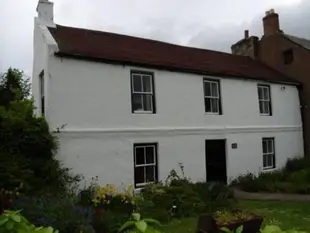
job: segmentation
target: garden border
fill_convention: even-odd
[[[260,192],[254,193],[250,192],[246,192],[236,188],[233,188],[234,196],[237,199],[254,200],[258,200],[277,201],[295,201],[297,202],[310,201],[310,195],[304,194],[296,194],[276,193],[264,193]]]

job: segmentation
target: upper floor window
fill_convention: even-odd
[[[141,72],[133,72],[131,73],[132,101],[132,112],[135,113],[155,113],[155,99],[154,88],[153,73]]]
[[[258,85],[258,92],[259,106],[260,114],[263,115],[268,115],[268,116],[272,115],[271,108],[271,102],[270,91],[270,87],[267,85]]]
[[[148,143],[146,144],[134,144],[134,177],[135,187],[141,187],[149,183],[154,182],[158,180],[157,163],[157,144],[155,143]]]
[[[40,76],[39,74],[39,92],[40,98],[39,96],[40,101],[41,115],[44,116],[45,114],[45,100],[44,83],[44,72],[41,72]]]
[[[263,138],[262,140],[263,158],[263,169],[265,170],[272,169],[276,167],[275,160],[275,153],[274,138]]]
[[[291,64],[293,62],[294,58],[294,54],[292,49],[289,49],[283,52],[283,63],[286,65]]]
[[[218,115],[222,114],[221,110],[221,106],[220,87],[220,81],[218,80],[204,79],[204,88],[205,108],[205,112],[207,113],[214,114],[218,114]]]

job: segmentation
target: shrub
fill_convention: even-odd
[[[297,158],[288,159],[285,166],[285,171],[291,173],[289,172],[294,172],[300,170],[310,168],[310,159],[307,157],[295,157]]]
[[[156,209],[163,209],[163,211],[175,217],[185,217],[189,216],[194,215],[201,212],[204,208],[204,204],[200,198],[197,192],[194,191],[190,185],[187,184],[182,186],[173,186],[175,185],[167,186],[157,185],[154,189],[154,185],[146,186],[142,193],[144,199],[152,201],[153,204]]]
[[[70,175],[70,170],[62,167],[58,160],[54,159],[58,144],[56,136],[51,134],[47,123],[44,118],[34,116],[33,111],[34,107],[31,100],[22,100],[9,103],[8,108],[0,107],[0,142],[0,172],[1,188],[7,189],[18,186],[20,183],[24,183],[24,192],[28,193],[51,192],[56,193],[61,192],[66,193],[68,185],[80,180],[79,176]]]
[[[216,182],[198,182],[192,184],[193,188],[194,191],[198,193],[201,199],[204,203],[207,211],[211,212],[224,207],[230,207],[231,205],[231,201],[233,198],[233,191],[226,185],[222,183]]]
[[[92,209],[80,206],[75,205],[72,199],[66,198],[40,197],[20,197],[20,198],[13,200],[11,206],[13,210],[23,209],[24,216],[37,226],[51,226],[57,229],[61,232],[72,233],[79,232],[83,230],[84,233],[93,233],[94,231],[91,224],[93,213]]]
[[[296,193],[301,193],[303,194],[310,193],[310,168],[307,164],[308,159],[302,158],[295,158],[287,161],[286,165],[283,169],[276,171],[261,173],[256,176],[250,173],[240,176],[232,182],[232,185],[235,185],[245,191],[252,192],[273,192]]]
[[[172,216],[172,209],[168,209],[162,208],[164,207],[160,205],[156,205],[150,200],[144,199],[141,195],[140,197],[136,197],[136,211],[142,214],[143,217],[150,218],[154,218],[160,221],[161,222],[168,222],[171,220]]]

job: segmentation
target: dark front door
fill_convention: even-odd
[[[206,140],[206,175],[207,175],[206,179],[208,182],[212,181],[216,181],[220,182],[227,183],[227,179],[226,160],[226,140]]]

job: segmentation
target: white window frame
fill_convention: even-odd
[[[258,85],[258,90],[257,88],[258,93],[259,107],[260,115],[265,116],[271,116],[271,106],[272,108],[271,101],[271,95],[270,86],[266,85]],[[267,114],[266,112],[261,112],[260,105],[262,103],[267,104],[268,106],[268,110]],[[262,89],[261,93],[264,93],[264,90],[267,90],[268,95],[265,99],[264,97],[264,95],[262,99],[259,95],[260,91],[260,89]]]
[[[275,146],[275,139],[273,138],[263,138],[262,141],[262,149],[263,159],[262,164],[263,170],[271,170],[276,168],[276,163]],[[273,164],[269,165],[270,166],[264,166],[264,158],[269,156],[271,156],[271,160]],[[264,152],[264,142],[267,147],[266,150],[266,152]],[[271,142],[271,148],[268,148],[268,142]],[[266,164],[268,161],[268,159],[266,158],[267,160]]]
[[[137,167],[142,167],[146,168],[147,167],[152,166],[154,170],[154,181],[148,182],[146,180],[146,169],[144,169],[144,182],[142,183],[136,183],[136,178],[134,178],[135,187],[138,188],[140,188],[148,184],[153,183],[157,181],[158,174],[157,154],[157,143],[137,143],[135,144],[134,145],[134,169],[139,168]],[[137,164],[136,150],[140,148],[143,148],[144,150],[144,160],[146,163],[146,148],[153,148],[154,162],[154,163]],[[135,174],[135,169],[134,172]]]
[[[213,80],[206,78],[204,78],[203,83],[204,92],[205,108],[205,112],[206,114],[215,115],[220,115],[221,113],[221,106],[220,85],[220,81],[218,80]],[[218,111],[212,111],[212,104],[210,105],[211,109],[211,111],[207,112],[206,109],[206,99],[216,99],[217,101],[218,106]],[[206,95],[205,84],[206,83],[210,83],[210,88],[211,86],[210,92],[210,96]],[[217,96],[212,95],[212,84],[216,84],[217,88]]]
[[[135,113],[145,113],[150,114],[155,113],[154,108],[154,101],[155,95],[154,97],[153,79],[153,74],[149,73],[139,72],[132,72],[131,75],[131,82],[132,100],[132,112]],[[151,96],[151,110],[147,110],[141,109],[143,110],[134,110],[133,107],[133,99],[135,94],[141,95],[142,96],[141,101],[142,105],[142,109],[144,107],[143,100],[143,96],[145,95],[147,96]],[[150,78],[150,90],[149,92],[143,91],[135,91],[134,88],[134,76],[140,76],[141,80],[141,86],[143,90],[143,76],[146,76]]]

